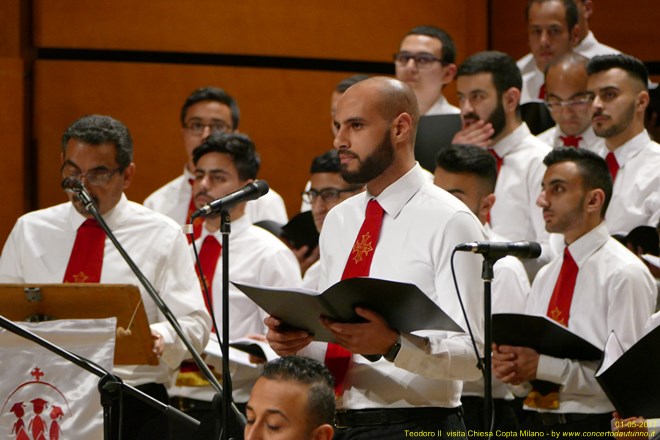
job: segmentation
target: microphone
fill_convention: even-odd
[[[498,259],[508,255],[520,258],[536,258],[540,256],[542,251],[540,244],[532,241],[519,241],[517,242],[475,242],[463,243],[456,246],[454,250],[461,251],[467,251],[484,255],[485,259]]]
[[[82,182],[80,180],[69,177],[62,179],[61,185],[65,192],[71,193],[75,195],[78,200],[84,205],[87,211],[91,212],[90,209],[94,208],[94,203],[92,198]]]
[[[215,200],[205,205],[194,213],[191,217],[191,220],[200,217],[204,217],[211,214],[217,213],[224,209],[228,209],[239,203],[257,199],[269,192],[269,188],[268,183],[264,180],[255,180],[242,188],[230,194]]]

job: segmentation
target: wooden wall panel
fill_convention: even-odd
[[[68,125],[82,115],[93,113],[108,114],[123,121],[132,132],[135,144],[136,179],[127,193],[132,200],[141,201],[154,190],[181,173],[185,159],[178,117],[181,105],[189,93],[197,87],[208,85],[221,86],[236,98],[241,108],[240,130],[253,138],[262,157],[263,166],[260,175],[285,197],[289,214],[297,213],[300,206],[300,194],[308,177],[309,165],[313,156],[332,148],[329,106],[330,92],[338,81],[349,74],[292,70],[89,62],[41,61],[36,65],[35,104],[35,135],[39,151],[39,206],[44,207],[66,200],[59,186],[59,173],[60,136]]]
[[[590,26],[599,41],[603,43],[635,56],[644,61],[660,61],[660,34],[657,27],[660,22],[660,2],[656,0],[635,0],[624,6],[620,0],[594,0],[594,13],[590,22]],[[509,53],[516,59],[529,52],[527,42],[526,23],[524,13],[526,2],[519,0],[491,0],[492,12],[490,23],[493,39],[493,48]]]
[[[122,49],[213,53],[356,60],[389,61],[403,34],[417,24],[435,24],[445,28],[457,41],[460,53],[465,54],[466,18],[474,14],[475,9],[485,10],[486,0],[469,1],[443,0],[410,0],[404,4],[396,0],[363,1],[345,0],[311,0],[303,2],[291,0],[248,0],[237,2],[214,0],[198,0],[194,2],[184,2],[176,0],[151,0],[143,3],[130,0],[115,0],[111,2],[56,2],[48,0],[35,0],[35,45],[41,47]],[[471,20],[470,36],[486,35],[485,14],[482,23]]]

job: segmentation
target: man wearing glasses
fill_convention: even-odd
[[[310,171],[311,175],[310,181],[311,185],[308,191],[303,192],[303,200],[310,205],[316,229],[320,234],[327,213],[335,206],[350,197],[364,190],[364,185],[351,185],[342,178],[340,171],[340,163],[336,149],[332,150],[313,158]],[[305,271],[303,282],[303,286],[310,289],[317,290],[320,273],[320,265],[318,260]]]
[[[167,304],[196,350],[203,350],[209,336],[211,321],[205,309],[188,246],[179,226],[170,219],[127,200],[124,191],[132,182],[136,168],[132,161],[133,151],[131,135],[122,123],[108,116],[93,115],[83,117],[71,125],[62,136],[61,169],[62,177],[80,180],[88,190],[98,210],[118,240]],[[8,238],[0,258],[0,283],[59,283],[63,282],[142,285],[92,216],[74,195],[68,193],[70,202],[26,214],[19,219]],[[151,328],[154,352],[160,359],[159,365],[118,365],[113,372],[127,383],[163,402],[169,402],[164,384],[171,382],[173,371],[189,354],[178,336],[146,292],[142,291],[142,299]],[[123,417],[122,436],[126,439],[154,438],[168,439],[167,417],[129,396],[123,400]],[[117,434],[119,409],[113,407],[113,439]]]
[[[413,89],[420,107],[420,115],[424,116],[461,113],[458,108],[448,103],[442,92],[444,87],[454,79],[457,67],[454,63],[456,52],[453,40],[444,30],[431,26],[419,26],[412,29],[403,39],[400,46],[399,52],[394,55],[396,78],[407,84]]]
[[[582,148],[598,153],[604,148],[604,140],[596,136],[591,126],[593,111],[591,107],[594,96],[587,92],[587,67],[588,60],[582,56],[574,53],[569,53],[548,65],[545,76],[546,92],[545,102],[556,125],[537,136],[552,147],[565,146],[569,147]]]
[[[166,215],[181,225],[189,223],[190,215],[196,210],[192,196],[192,182],[194,178],[194,166],[192,162],[192,151],[201,144],[208,135],[214,132],[237,132],[239,124],[240,114],[238,105],[234,99],[222,89],[214,87],[204,87],[196,90],[188,96],[181,109],[180,120],[182,127],[182,138],[188,160],[184,168],[183,174],[168,183],[153,193],[144,202],[144,206]],[[280,195],[271,189],[267,194],[254,201],[247,202],[246,214],[252,223],[264,220],[270,220],[285,224],[288,220],[284,202]],[[196,239],[201,230],[198,225],[194,230]]]

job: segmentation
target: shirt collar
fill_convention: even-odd
[[[629,140],[624,144],[613,151],[620,168],[624,167],[626,163],[632,159],[644,149],[652,140],[645,129],[640,132],[640,133]]]
[[[240,235],[252,225],[249,220],[248,215],[244,215],[239,218],[231,221],[231,226],[230,239],[235,235]],[[200,246],[206,236],[211,235],[215,236],[219,243],[222,243],[222,235],[220,229],[212,233],[207,230],[206,227],[202,227],[202,231],[199,240]]]
[[[126,208],[128,205],[128,201],[124,193],[122,193],[120,200],[112,209],[102,216],[110,229],[113,230],[123,222],[126,214]],[[69,203],[69,223],[76,232],[78,229],[87,218],[80,214],[74,207],[72,203]]]
[[[583,265],[586,260],[595,252],[599,249],[609,240],[610,236],[609,232],[604,221],[596,227],[579,238],[568,246],[571,255],[579,268]]]
[[[513,151],[522,143],[523,139],[531,135],[531,133],[526,123],[522,122],[520,126],[519,126],[508,135],[502,139],[496,144],[491,148],[496,152],[499,157],[504,158],[508,154]]]
[[[581,148],[586,147],[592,148],[596,146],[599,142],[603,142],[602,138],[598,137],[593,130],[592,126],[590,124],[587,129],[583,132],[576,136],[581,136],[580,146]],[[560,128],[557,124],[556,128],[554,145],[559,146],[564,144],[560,139],[560,136],[567,136]]]
[[[592,31],[589,31],[587,35],[579,43],[574,50],[574,52],[579,53],[593,49],[598,43]]]
[[[387,214],[393,218],[397,217],[399,213],[406,204],[417,192],[421,188],[423,184],[428,182],[428,178],[417,162],[414,167],[396,181],[383,190],[379,196],[375,197],[366,190],[363,202],[363,207],[366,211],[366,204],[370,199],[375,198],[379,203]]]

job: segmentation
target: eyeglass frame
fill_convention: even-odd
[[[559,99],[555,102],[549,102],[547,98],[544,101],[545,106],[547,107],[549,111],[559,110],[565,107],[572,108],[578,108],[582,106],[587,106],[591,104],[596,97],[592,94],[587,92],[571,98],[567,100],[559,100]]]
[[[60,169],[60,173],[63,178],[70,178],[79,181],[81,181],[84,177],[90,185],[95,186],[102,186],[107,185],[114,175],[118,172],[123,172],[126,167],[122,168],[121,165],[114,169],[94,169],[87,173],[80,173],[68,175],[64,175],[64,168],[71,165],[64,163]],[[90,177],[90,173],[99,173],[100,171],[102,174],[104,182],[93,182],[99,178],[97,177]]]
[[[193,121],[184,123],[183,127],[191,132],[194,136],[199,136],[203,134],[206,127],[210,129],[211,133],[220,132],[231,131],[231,127],[223,121],[220,121],[216,123],[205,123],[197,121]],[[220,129],[216,128],[215,129],[212,127],[220,125],[225,128]],[[194,124],[195,125],[199,125],[199,128],[194,128],[190,126]]]
[[[320,196],[324,203],[331,203],[336,200],[340,198],[341,193],[350,192],[355,192],[361,189],[361,186],[357,186],[355,187],[351,187],[346,189],[342,189],[331,187],[324,188],[320,190],[311,189],[307,191],[303,191],[301,194],[302,198],[305,203],[313,204],[316,199]],[[328,197],[332,197],[334,200],[327,200]],[[329,196],[332,192],[335,196]],[[324,197],[324,193],[326,194]]]
[[[404,51],[400,51],[393,55],[393,60],[395,64],[404,67],[408,64],[411,59],[414,59],[415,65],[419,68],[429,68],[434,62],[438,62],[444,66],[449,64],[439,58],[434,57],[433,55],[427,52],[416,53],[412,53]],[[407,58],[404,62],[397,60],[404,54]],[[420,64],[419,60],[423,56],[427,61]]]

